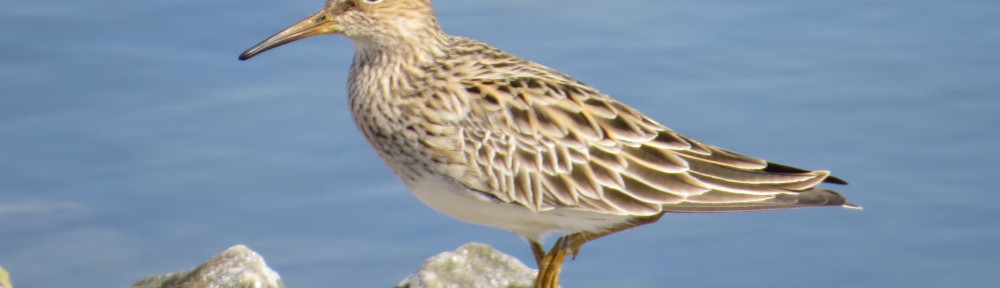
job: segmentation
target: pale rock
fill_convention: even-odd
[[[236,245],[213,257],[193,270],[154,276],[139,281],[128,288],[285,288],[279,275],[268,267],[262,257],[244,245]]]
[[[491,287],[501,288],[524,287],[532,287],[537,271],[529,268],[520,261],[513,257],[502,253],[485,244],[475,243],[468,243],[453,251],[441,253],[428,259],[421,265],[419,270],[398,284],[396,288],[426,288]]]

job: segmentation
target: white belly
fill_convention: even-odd
[[[582,231],[601,231],[626,222],[630,218],[625,216],[601,214],[562,208],[539,212],[534,212],[520,205],[499,202],[481,195],[456,182],[450,181],[439,175],[421,177],[415,180],[403,180],[406,185],[412,193],[429,206],[442,213],[467,222],[509,230],[529,240],[540,242],[545,235],[555,232],[572,233]]]

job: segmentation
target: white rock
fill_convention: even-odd
[[[285,288],[279,275],[268,267],[262,257],[244,245],[236,245],[215,256],[196,268],[190,271],[153,276],[139,281],[128,288],[261,288]]]
[[[532,287],[538,271],[529,268],[517,259],[513,257],[502,253],[485,244],[475,243],[468,243],[453,251],[441,253],[426,260],[417,272],[411,275],[397,285],[397,288],[435,288],[468,287]]]

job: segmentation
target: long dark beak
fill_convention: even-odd
[[[323,34],[329,34],[340,33],[334,26],[332,21],[327,15],[325,10],[320,11],[298,22],[254,46],[244,52],[239,56],[239,60],[246,60],[268,50],[300,39]]]

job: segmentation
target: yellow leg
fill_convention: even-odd
[[[579,235],[579,233],[573,233],[559,238],[552,248],[542,259],[539,264],[539,273],[536,279],[535,288],[553,288],[558,287],[559,276],[567,253],[577,254],[571,251],[575,245],[576,252],[583,243],[577,244],[573,243],[573,235]]]
[[[536,261],[536,267],[542,267],[542,260],[546,253],[545,254],[544,248],[543,248],[541,243],[533,241],[530,241],[531,248],[535,259]]]
[[[582,245],[588,242],[620,231],[639,226],[656,222],[665,213],[661,213],[656,215],[647,217],[635,218],[633,222],[613,228],[609,230],[597,232],[590,232],[584,231],[571,234],[560,237],[553,246],[551,250],[546,254],[539,243],[535,242],[531,242],[532,250],[535,256],[539,269],[534,288],[557,288],[559,277],[565,258],[568,254],[575,258],[578,254]]]

